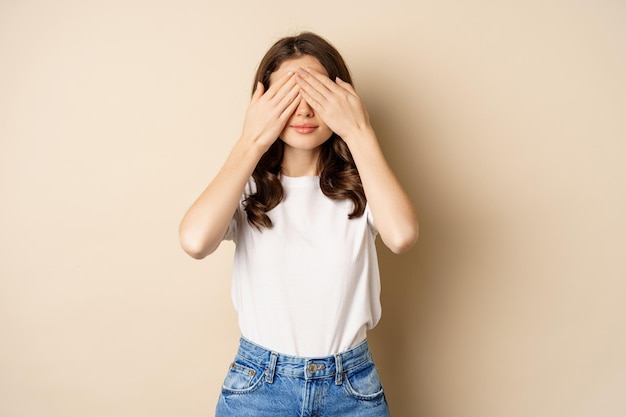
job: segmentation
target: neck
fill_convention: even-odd
[[[281,172],[285,175],[290,177],[311,176],[318,175],[318,162],[320,154],[320,150],[319,148],[312,150],[304,150],[296,149],[286,146],[284,150],[283,159],[281,165]]]

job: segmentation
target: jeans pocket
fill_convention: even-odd
[[[236,362],[231,363],[223,384],[222,389],[222,393],[243,394],[254,392],[264,381],[262,369],[251,364],[241,363],[236,361]]]
[[[377,369],[374,363],[370,361],[364,366],[352,371],[347,372],[343,384],[346,391],[349,395],[359,400],[373,400],[382,396],[384,392],[378,373]]]

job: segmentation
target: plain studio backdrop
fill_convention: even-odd
[[[191,259],[178,247],[178,224],[183,213],[216,173],[239,135],[256,65],[269,46],[280,37],[311,29],[330,40],[344,55],[371,116],[385,154],[418,208],[422,238],[411,252],[397,257],[379,244],[383,291],[383,319],[370,337],[394,417],[614,417],[626,415],[626,269],[624,237],[626,233],[626,3],[620,0],[440,1],[212,1],[189,0],[43,1],[1,0],[0,15],[0,415],[4,417],[65,417],[212,416],[225,371],[236,350],[239,334],[229,292],[233,244],[227,243],[203,262]]]

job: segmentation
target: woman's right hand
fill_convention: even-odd
[[[258,85],[246,113],[242,136],[235,144],[222,168],[208,186],[188,210],[180,224],[180,239],[183,249],[194,258],[200,259],[215,251],[226,234],[229,224],[238,205],[245,187],[262,154],[275,142],[300,102],[299,87],[295,82],[293,74],[287,74],[273,82],[265,95],[263,85]]]
[[[295,111],[302,98],[299,93],[300,88],[295,81],[294,72],[289,72],[270,86],[266,93],[263,84],[259,82],[246,112],[243,128],[242,139],[251,141],[261,146],[265,152],[277,139],[291,116]]]

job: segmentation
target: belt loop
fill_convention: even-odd
[[[268,367],[265,372],[266,376],[266,381],[269,383],[273,383],[273,378],[274,378],[277,361],[278,354],[276,352],[272,352],[270,356],[270,361]]]
[[[335,381],[336,385],[340,385],[342,384],[343,374],[343,366],[341,356],[340,354],[335,354],[335,362],[336,370]]]

